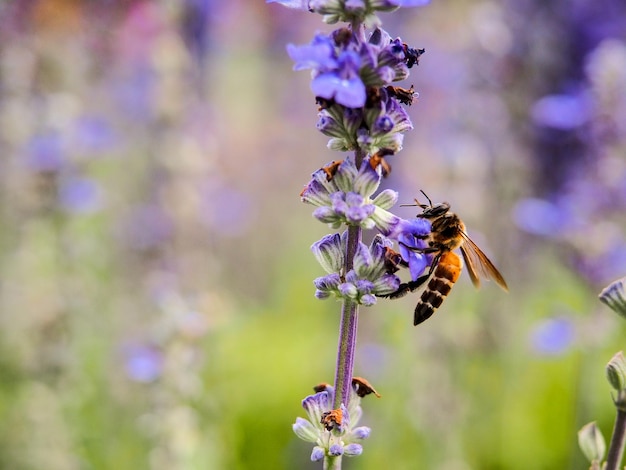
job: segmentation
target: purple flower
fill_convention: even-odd
[[[338,49],[331,37],[317,34],[309,45],[297,46],[289,44],[286,51],[295,63],[294,70],[313,69],[313,78],[311,88],[315,96],[334,101],[349,108],[360,108],[365,104],[366,94],[365,86],[359,75],[361,60],[358,54],[350,50]]]
[[[380,184],[381,174],[379,169],[372,168],[368,160],[364,160],[358,172],[352,158],[348,158],[339,164],[332,162],[327,166],[313,173],[312,178],[301,194],[302,201],[317,206],[313,214],[320,221],[328,224],[335,229],[343,224],[358,225],[366,229],[377,227],[383,230],[390,230],[389,224],[398,219],[378,204],[387,206],[388,202],[397,200],[397,193],[387,190],[372,200],[370,197]],[[336,169],[329,180],[329,168]]]
[[[388,272],[387,248],[392,247],[392,242],[379,234],[375,236],[370,246],[360,243],[355,254],[353,269],[346,273],[344,277],[340,275],[343,271],[343,257],[338,254],[329,255],[337,251],[341,251],[345,245],[345,231],[342,237],[329,235],[313,245],[314,253],[327,272],[330,267],[338,271],[315,279],[314,284],[316,288],[315,296],[319,299],[325,299],[334,296],[340,298],[352,299],[362,305],[370,306],[376,303],[376,296],[383,296],[397,290],[400,284],[400,278]]]
[[[350,108],[357,108],[361,107],[365,104],[366,94],[365,86],[359,77],[354,75],[350,77],[344,78],[337,72],[329,72],[318,76],[311,82],[311,88],[315,95],[327,99],[333,99],[338,103]]]
[[[287,51],[289,56],[295,63],[294,70],[312,69],[322,73],[336,69],[338,65],[334,44],[331,38],[322,34],[317,34],[313,39],[309,45],[297,46],[290,44],[287,45]]]
[[[417,218],[409,220],[401,219],[394,227],[392,233],[388,234],[389,237],[398,241],[400,253],[404,261],[408,263],[412,280],[416,280],[421,275],[426,267],[431,263],[432,259],[431,255],[419,252],[427,247],[426,238],[430,235],[431,226],[429,221],[423,218]]]
[[[360,57],[355,53],[351,51],[344,51],[339,55],[334,68],[325,72],[320,70],[321,74],[314,78],[311,84],[311,88],[315,95],[329,100],[333,99],[338,103],[350,108],[360,108],[365,104],[366,94],[366,90],[364,84],[359,76],[360,62]]]
[[[334,396],[334,388],[328,385],[323,390],[308,396],[301,403],[307,414],[307,419],[298,417],[293,425],[294,433],[302,440],[316,444],[312,451],[311,460],[316,461],[322,460],[326,455],[335,455],[358,456],[363,452],[362,441],[370,436],[370,428],[357,425],[362,415],[362,410],[360,403],[362,398],[356,392],[354,383],[350,390],[349,407],[340,404],[341,422],[326,423],[322,424],[323,419],[331,409]]]

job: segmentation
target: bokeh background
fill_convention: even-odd
[[[327,138],[315,131],[316,110],[307,72],[293,73],[284,44],[309,42],[315,30],[330,31],[317,16],[251,0],[4,0],[0,10],[0,469],[320,469],[309,461],[310,446],[294,437],[290,424],[304,413],[299,404],[316,383],[333,380],[340,304],[315,300],[312,279],[323,274],[308,248],[329,229],[315,221],[297,197],[312,171],[341,156],[326,149]],[[626,4],[620,0],[436,0],[429,6],[382,17],[388,32],[427,52],[404,86],[414,84],[421,97],[409,110],[416,129],[405,136],[405,151],[389,159],[394,171],[382,185],[399,189],[401,202],[410,202],[423,188],[434,201],[447,200],[466,222],[470,232],[508,279],[509,295],[488,282],[477,292],[464,274],[438,314],[416,329],[411,324],[414,296],[362,310],[355,372],[370,379],[383,398],[365,400],[363,422],[373,430],[362,457],[344,462],[347,469],[587,469],[577,445],[577,429],[595,419],[609,438],[614,411],[603,365],[626,344],[624,324],[596,299],[601,288],[626,272]],[[399,214],[411,218],[416,208],[399,208]]]

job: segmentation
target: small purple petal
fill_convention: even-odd
[[[331,207],[323,206],[325,207],[320,207],[316,209],[313,213],[313,217],[314,217],[324,223],[334,223],[337,219],[337,210]]]
[[[358,295],[358,291],[355,285],[351,283],[347,282],[339,285],[338,289],[341,294],[342,295],[350,298],[354,298]]]
[[[390,132],[394,128],[394,124],[390,117],[385,115],[380,117],[375,121],[374,126],[372,130],[375,134],[382,134]]]
[[[417,279],[423,272],[430,262],[429,257],[430,256],[419,253],[414,252],[410,252],[408,256],[409,271],[413,280],[417,280]]]
[[[334,48],[330,39],[327,36],[317,35],[309,45],[298,46],[291,44],[287,44],[287,52],[290,57],[295,63],[294,70],[312,69],[321,71],[334,70],[337,66],[337,62],[334,56]]]
[[[424,6],[430,3],[430,0],[389,0],[389,3],[396,5],[400,7],[415,7]]]
[[[322,291],[329,291],[338,289],[341,283],[341,279],[338,273],[333,273],[326,276],[316,278],[314,281],[314,284],[316,288]]]
[[[358,224],[366,220],[369,216],[373,214],[375,210],[375,206],[372,204],[362,206],[358,207],[349,207],[345,214],[346,219],[349,223]]]
[[[288,8],[297,9],[304,11],[309,11],[309,0],[266,0],[266,3],[277,3],[284,6]]]
[[[342,79],[335,73],[323,73],[315,78],[311,83],[311,88],[315,96],[319,96],[326,99],[334,99],[338,103],[350,108],[359,108],[364,106],[366,98],[366,88],[360,78],[356,77],[349,79]]]
[[[326,390],[315,394],[307,396],[302,402],[302,406],[307,412],[312,423],[320,423],[321,419],[321,415],[325,412],[330,410],[330,405],[331,399],[330,395]]]
[[[375,295],[371,294],[364,294],[366,295],[362,295],[359,301],[361,305],[366,306],[371,306],[376,304],[377,303],[377,299]]]
[[[346,10],[353,11],[360,11],[365,9],[365,4],[363,0],[346,0],[345,2],[345,6]]]
[[[360,426],[352,430],[352,436],[356,439],[363,440],[368,438],[371,432],[371,428],[364,426]]]
[[[334,456],[339,456],[343,454],[344,450],[343,446],[339,444],[334,444],[330,446],[329,451],[329,455]]]
[[[359,279],[356,284],[357,289],[362,293],[368,293],[372,291],[374,287],[374,284],[370,281],[366,279]]]
[[[312,451],[311,456],[311,461],[318,462],[316,461],[321,461],[325,456],[325,452],[324,448],[317,446],[315,446]]]
[[[346,456],[358,456],[362,454],[363,450],[363,449],[362,445],[354,443],[352,443],[344,447],[344,452]]]

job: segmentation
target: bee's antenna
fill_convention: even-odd
[[[420,191],[428,201],[430,207],[433,207],[431,199],[430,199],[426,193],[422,190],[420,190]],[[416,201],[417,203],[417,200]]]
[[[420,203],[416,197],[414,200],[415,204],[400,204],[400,207],[414,206],[418,206],[422,208],[422,209],[426,209],[428,207],[433,207],[431,199],[429,198],[423,190],[419,191],[425,196],[429,203],[429,206]]]

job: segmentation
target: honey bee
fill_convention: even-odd
[[[423,253],[430,253],[434,256],[428,273],[413,281],[401,284],[396,292],[390,294],[388,298],[398,298],[416,290],[429,281],[414,311],[414,325],[418,325],[431,317],[447,296],[460,275],[462,268],[461,258],[453,250],[459,248],[472,282],[477,289],[480,285],[480,277],[492,279],[504,290],[508,292],[508,287],[503,277],[486,255],[482,251],[467,235],[465,225],[457,215],[450,211],[450,205],[446,202],[433,205],[429,197],[422,191],[429,204],[421,204],[416,198],[414,205],[419,206],[424,211],[416,216],[431,221],[431,233],[427,248],[422,249],[405,246],[406,248]]]

